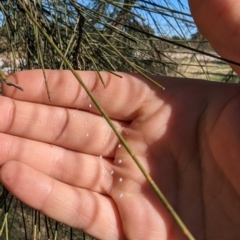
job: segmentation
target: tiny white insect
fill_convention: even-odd
[[[90,104],[89,102],[89,108],[93,107],[92,106],[91,102]]]
[[[118,163],[121,164],[122,163],[122,159],[119,159]]]
[[[119,182],[122,182],[124,180],[121,178],[119,178]]]
[[[119,143],[118,148],[121,148],[123,146],[120,144]]]

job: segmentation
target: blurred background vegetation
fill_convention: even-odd
[[[103,70],[111,72],[122,71],[139,72],[143,74],[154,74],[166,76],[175,76],[191,78],[199,78],[214,81],[239,82],[239,78],[229,67],[214,51],[208,42],[198,31],[191,16],[186,0],[54,0],[0,0],[0,68],[6,74],[21,70],[38,68],[47,69],[64,69],[68,68],[51,43],[55,44],[75,69],[84,70]],[[0,239],[92,239],[82,233],[55,222],[36,211],[29,208],[10,195],[2,194],[1,202],[1,224]]]

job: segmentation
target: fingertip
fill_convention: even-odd
[[[2,86],[1,84],[2,90],[2,92],[4,96],[12,96],[16,93],[20,91],[20,92],[23,91],[23,87],[22,87],[20,82],[21,82],[19,78],[19,73],[17,72],[15,73],[13,73],[7,76],[6,81],[2,81]]]
[[[26,70],[13,73],[7,76],[6,82],[2,84],[3,94],[5,96],[20,100],[34,102],[43,102],[48,101],[48,98],[45,86],[45,82],[43,72],[41,69],[35,69],[33,70]],[[46,70],[47,79],[48,75],[53,71]]]
[[[2,183],[13,195],[26,204],[36,209],[40,210],[45,200],[45,198],[48,194],[51,188],[51,181],[44,175],[28,165],[18,161],[9,161],[2,165],[0,173],[0,178]]]
[[[21,175],[21,165],[17,164],[19,162],[13,161],[9,161],[5,163],[4,163],[1,168],[0,173],[0,178],[1,182],[9,191],[14,192],[14,190],[17,186],[18,185],[18,181],[17,179],[19,175],[20,173]]]

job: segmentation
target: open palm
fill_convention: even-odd
[[[9,77],[10,81],[20,84],[24,89],[24,93],[12,88],[4,87],[4,94],[12,98],[0,97],[1,119],[0,132],[1,144],[0,151],[2,168],[0,173],[3,184],[22,201],[59,221],[83,230],[100,239],[184,239],[182,234],[136,166],[89,98],[69,71],[46,71],[53,102],[49,104],[41,71],[35,70],[17,73]],[[106,73],[102,73],[106,88],[102,85],[95,72],[78,72],[111,118],[119,131],[126,139],[133,151],[153,178],[197,239],[238,239],[240,235],[240,201],[239,170],[240,115],[236,114],[240,107],[240,86],[189,80],[165,78],[155,78],[158,82],[167,88],[163,91],[152,84],[146,82],[137,75],[121,73],[122,78]]]

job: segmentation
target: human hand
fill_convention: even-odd
[[[46,71],[53,102],[48,101],[41,69],[21,72],[11,75],[8,80],[24,87],[24,93],[4,86],[3,90],[5,97],[0,98],[1,117],[0,134],[1,143],[0,150],[2,168],[0,172],[1,182],[18,198],[32,207],[59,221],[83,230],[99,239],[185,239],[170,215],[158,199],[135,164],[118,141],[115,136],[79,84],[69,71]],[[160,77],[155,79],[167,89],[164,91],[145,81],[138,75],[122,73],[123,79],[107,73],[102,73],[107,88],[104,88],[94,72],[78,72],[111,118],[118,129],[125,137],[131,148],[197,239],[238,239],[240,235],[239,161],[240,123],[239,109],[240,105],[239,85],[222,84],[195,80]]]
[[[240,29],[240,18],[239,13],[240,5],[240,1],[232,0],[226,0],[222,1],[216,0],[188,0],[191,10],[192,14],[199,29],[204,36],[208,39],[215,50],[223,57],[236,62],[240,63],[240,47],[239,43]],[[231,67],[240,75],[240,67],[236,65],[231,64]]]

